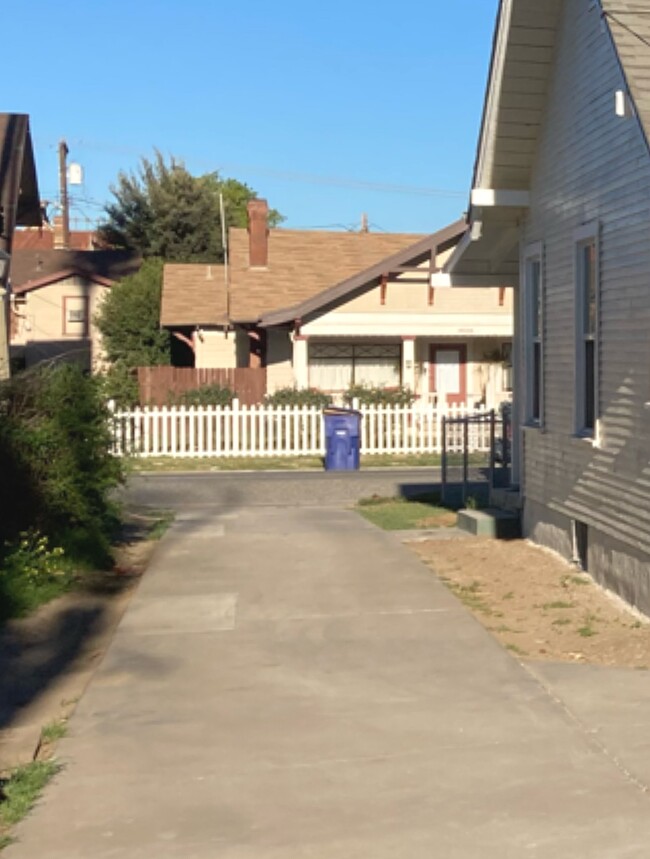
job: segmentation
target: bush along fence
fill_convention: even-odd
[[[168,457],[322,456],[325,452],[323,412],[316,406],[243,406],[236,399],[231,406],[187,406],[147,407],[112,411],[111,426],[115,454],[145,457]],[[460,418],[476,412],[462,405],[443,408],[417,404],[408,406],[358,406],[361,416],[361,453],[366,454],[441,453],[443,441],[443,417]],[[468,441],[470,451],[487,452],[491,448],[489,423],[470,423]],[[446,447],[449,452],[462,451],[466,445],[462,425],[452,424],[447,427]]]

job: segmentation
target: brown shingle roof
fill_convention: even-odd
[[[96,277],[111,281],[116,281],[140,269],[141,259],[132,251],[116,251],[16,250],[11,256],[10,275],[13,293],[20,293],[59,279],[68,272],[91,278]]]
[[[224,265],[188,264],[166,264],[164,268],[161,310],[161,326],[200,325],[218,325],[227,323],[227,299],[224,269]]]
[[[422,236],[418,234],[364,233],[271,229],[269,233],[268,264],[266,268],[249,268],[249,242],[247,229],[232,228],[229,235],[230,241],[231,317],[233,321],[256,321],[265,313],[298,304],[343,281],[387,257],[413,244]]]
[[[297,318],[302,318],[316,311],[321,311],[325,308],[350,299],[357,291],[378,282],[382,275],[389,274],[398,267],[410,263],[421,262],[429,258],[435,259],[435,255],[455,245],[466,231],[465,219],[455,222],[435,233],[422,238],[393,254],[383,257],[379,261],[360,271],[356,271],[352,276],[296,304],[265,314],[261,321],[263,327],[286,323]]]

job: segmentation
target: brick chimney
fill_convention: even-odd
[[[253,199],[248,202],[247,208],[248,212],[249,252],[249,267],[268,267],[268,202],[263,199]]]
[[[53,245],[54,249],[67,249],[64,234],[63,218],[60,214],[53,218],[53,230],[54,234],[53,239]]]

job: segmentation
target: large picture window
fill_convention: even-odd
[[[544,319],[544,303],[542,247],[539,243],[528,247],[524,265],[524,297],[525,333],[524,350],[526,381],[526,421],[540,426],[543,422],[543,395],[544,387],[543,370],[544,366],[543,343]]]
[[[578,434],[593,436],[595,432],[598,413],[598,318],[599,314],[598,287],[599,280],[597,226],[589,225],[578,232],[576,236],[575,297],[575,378],[576,430]]]
[[[309,386],[326,391],[344,391],[353,384],[359,384],[382,387],[399,387],[401,380],[401,344],[375,344],[341,343],[336,344],[310,343],[309,350]]]

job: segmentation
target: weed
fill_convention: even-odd
[[[592,582],[588,577],[572,574],[565,574],[561,576],[560,581],[561,586],[566,589],[571,585],[581,586],[588,585]]]
[[[591,637],[597,634],[597,630],[593,626],[594,622],[597,620],[596,616],[592,614],[587,614],[584,619],[584,625],[577,629],[578,634],[582,637],[586,638]]]
[[[487,616],[493,616],[493,611],[480,596],[481,583],[476,580],[469,585],[460,585],[453,583],[450,585],[450,589],[461,601],[465,606],[477,612],[479,612]]]
[[[517,655],[522,656],[526,656],[527,652],[522,649],[515,644],[511,643],[506,643],[506,649],[512,652]]]
[[[565,626],[570,624],[571,620],[568,618],[556,618],[552,623],[553,626]]]
[[[7,827],[12,826],[22,820],[34,805],[47,783],[61,769],[60,764],[54,761],[36,761],[17,768],[7,779],[0,781],[4,798],[0,805],[0,826]]]
[[[513,599],[515,595],[513,590],[508,592],[509,593],[504,594],[502,598],[504,601]]]
[[[57,741],[65,736],[67,732],[67,721],[63,719],[50,722],[42,728],[41,735],[41,743],[52,743]]]
[[[72,583],[72,576],[69,564],[61,547],[51,547],[47,538],[34,529],[30,529],[19,534],[17,541],[5,544],[0,561],[0,620],[25,615],[42,604],[66,592]]]
[[[160,540],[164,535],[174,520],[174,513],[170,511],[166,511],[160,515],[149,529],[148,537],[153,540]]]
[[[542,607],[544,610],[565,609],[570,609],[574,607],[574,603],[558,600],[543,604]]]
[[[578,628],[577,631],[580,636],[585,638],[587,637],[591,637],[597,634],[597,631],[593,629],[594,628],[588,625],[585,626]]]

